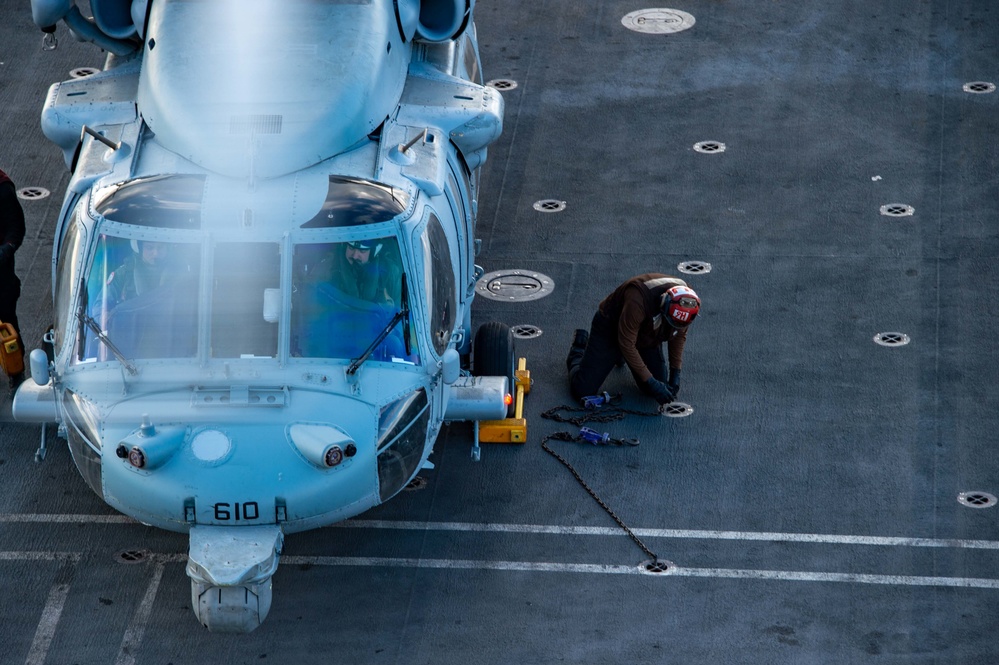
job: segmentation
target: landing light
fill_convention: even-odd
[[[143,421],[139,428],[121,440],[115,449],[115,455],[122,460],[126,460],[133,468],[147,472],[158,468],[170,460],[173,455],[178,451],[186,438],[187,428],[179,425],[165,425],[158,428],[153,427],[148,417],[144,416]]]
[[[129,448],[123,444],[119,444],[115,451],[116,456],[122,459],[127,459],[132,466],[138,469],[142,469],[146,464],[146,460],[144,452],[138,447]]]
[[[322,469],[329,469],[341,465],[346,459],[356,455],[357,447],[351,438],[343,431],[333,426],[327,425],[296,423],[289,428],[288,432],[291,442],[308,461]]]
[[[128,461],[133,466],[140,469],[145,466],[145,456],[142,450],[134,446],[128,453]]]
[[[331,467],[337,466],[343,461],[344,457],[343,452],[339,446],[333,445],[325,452],[324,459],[326,466]]]
[[[513,402],[513,397],[511,394],[507,393],[504,397],[504,403],[506,406],[510,406]]]

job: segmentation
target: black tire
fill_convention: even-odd
[[[472,373],[476,376],[506,376],[508,380],[508,389],[512,396],[516,396],[515,372],[516,368],[515,345],[513,333],[510,327],[500,322],[489,322],[480,326],[475,336],[473,347],[473,355],[474,359]],[[515,412],[515,401],[508,406],[507,416],[512,417]]]

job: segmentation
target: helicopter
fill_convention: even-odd
[[[92,17],[85,17],[71,0],[32,0],[32,15],[47,48],[55,48],[57,22],[108,52],[103,71],[50,86],[42,113],[42,132],[59,147],[72,174],[55,228],[52,261],[53,327],[29,357],[31,379],[17,388],[12,409],[16,421],[43,424],[36,460],[45,459],[47,424],[55,423],[87,485],[112,508],[144,524],[189,535],[188,573],[194,614],[212,632],[247,633],[266,620],[285,535],[344,521],[392,498],[426,467],[443,422],[475,422],[472,458],[479,459],[478,422],[507,417],[514,383],[514,338],[508,325],[490,320],[472,333],[471,307],[482,268],[474,263],[482,242],[474,238],[480,173],[489,146],[502,132],[503,98],[483,82],[471,0],[90,0]]]

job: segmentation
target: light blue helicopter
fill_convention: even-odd
[[[477,279],[475,227],[479,168],[501,130],[504,100],[482,82],[471,0],[91,0],[92,19],[85,18],[71,0],[32,0],[33,17],[52,48],[57,21],[109,52],[103,72],[50,87],[42,115],[43,132],[62,149],[73,175],[57,223],[53,256],[54,325],[44,347],[30,353],[31,380],[20,386],[12,408],[17,421],[44,423],[38,457],[45,457],[45,423],[56,423],[84,479],[109,505],[143,523],[190,534],[188,566],[195,614],[212,631],[249,632],[266,619],[284,534],[330,525],[389,500],[426,467],[442,422],[507,417],[515,370],[512,332],[500,322],[483,324],[472,338],[470,311]]]

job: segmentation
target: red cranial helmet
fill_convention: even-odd
[[[675,328],[683,329],[690,325],[698,314],[700,306],[700,299],[694,291],[686,286],[675,286],[664,292],[662,303],[662,312],[667,321]]]

